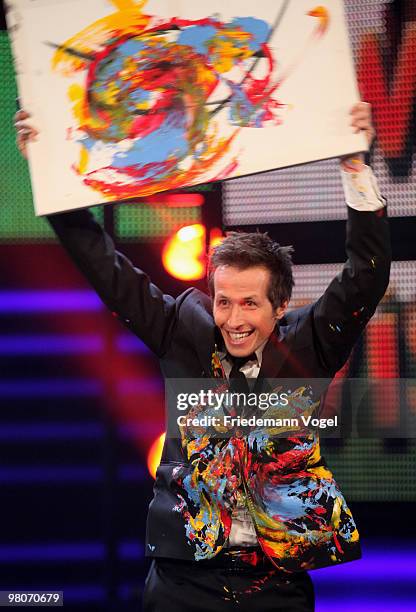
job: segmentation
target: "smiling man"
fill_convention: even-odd
[[[306,378],[331,379],[344,363],[385,292],[389,279],[390,247],[385,207],[371,170],[357,156],[339,163],[348,209],[346,252],[349,260],[317,301],[299,310],[287,311],[293,285],[290,247],[281,247],[264,234],[231,234],[211,254],[208,282],[212,298],[191,287],[175,299],[152,284],[148,276],[114,248],[113,242],[86,209],[56,215],[48,219],[65,248],[108,307],[159,356],[163,375],[168,378],[229,378],[257,378],[299,379],[300,387]],[[349,508],[321,455],[317,435],[282,438],[271,435],[245,436],[238,431],[229,438],[177,435],[166,439],[147,522],[146,553],[154,559],[146,583],[144,602],[145,612],[223,612],[233,610],[244,612],[311,612],[314,608],[314,595],[309,570],[360,558],[359,535]],[[352,111],[352,128],[365,131],[370,143],[373,133],[369,106],[361,102]],[[35,135],[23,112],[17,115],[18,145],[24,154],[27,140]]]
[[[268,339],[279,321],[285,314],[291,295],[292,288],[294,283],[292,274],[291,247],[282,247],[273,242],[267,235],[258,233],[248,234],[233,233],[212,253],[208,279],[210,291],[213,298],[213,313],[216,326],[221,332],[225,347],[230,355],[237,357],[245,357],[258,350]]]

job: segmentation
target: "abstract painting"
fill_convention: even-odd
[[[329,0],[321,5],[311,0],[264,0],[258,8],[248,1],[211,2],[209,10],[189,0],[53,0],[10,0],[7,21],[12,38],[20,96],[41,136],[30,148],[30,161],[36,213],[45,214],[107,202],[121,201],[213,181],[223,180],[363,150],[366,143],[349,128],[348,111],[358,97],[341,0]]]

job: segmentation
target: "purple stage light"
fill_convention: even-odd
[[[147,469],[144,465],[125,465],[120,467],[118,472],[120,480],[127,482],[141,482],[145,480],[151,481],[151,477]]]
[[[117,339],[117,346],[118,350],[124,353],[147,354],[151,354],[150,349],[138,338],[132,334],[122,334]]]
[[[72,354],[98,353],[104,349],[104,343],[102,338],[97,335],[76,336],[64,335],[22,335],[18,336],[0,336],[0,355],[33,355]]]
[[[19,484],[33,485],[38,484],[53,485],[60,484],[65,485],[69,483],[81,484],[84,483],[102,483],[104,479],[103,469],[99,467],[79,466],[71,466],[67,467],[42,465],[43,466],[36,466],[0,467],[0,484],[14,485]]]
[[[18,398],[27,397],[31,398],[48,397],[75,397],[98,396],[103,393],[103,389],[101,381],[81,379],[54,379],[39,380],[26,379],[0,381],[0,398]]]
[[[70,440],[94,440],[101,439],[104,435],[104,426],[96,423],[76,423],[72,424],[50,423],[35,424],[19,423],[6,423],[1,425],[0,432],[0,441],[8,442],[47,441]]]
[[[74,291],[51,291],[28,290],[24,291],[6,291],[0,292],[0,314],[13,314],[43,312],[51,312],[55,313],[59,312],[90,311],[94,312],[103,309],[104,305],[98,297],[92,290]]]
[[[147,393],[157,393],[163,391],[164,389],[163,381],[159,378],[147,379],[128,379],[120,381],[117,386],[117,390],[120,395],[125,395]]]
[[[134,540],[135,541],[124,541],[119,544],[118,552],[121,559],[126,560],[133,560],[142,559],[144,556],[144,548],[142,543],[138,541]]]
[[[105,557],[105,547],[103,543],[99,542],[83,542],[75,543],[59,542],[51,543],[47,542],[39,544],[9,545],[0,546],[0,563],[43,562],[58,561],[81,560],[87,560],[91,561],[98,560],[103,560]]]

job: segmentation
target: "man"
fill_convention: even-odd
[[[147,275],[114,249],[113,243],[85,209],[48,218],[64,247],[111,310],[159,356],[165,378],[245,378],[314,379],[332,378],[346,360],[354,344],[371,317],[389,282],[390,250],[385,207],[372,174],[360,155],[341,161],[342,178],[348,206],[347,264],[315,304],[287,313],[293,283],[289,248],[280,247],[262,234],[232,234],[214,252],[210,260],[209,281],[212,299],[191,287],[175,300],[153,285]],[[198,612],[232,610],[304,612],[314,610],[313,588],[307,570],[356,559],[360,556],[357,529],[348,507],[320,453],[318,437],[314,434],[281,438],[272,435],[244,436],[237,428],[226,438],[190,435],[185,428],[177,437],[168,437],[163,450],[147,524],[147,554],[155,558],[146,582],[144,605],[145,611]],[[369,105],[361,102],[352,109],[352,128],[365,131],[370,144],[373,136]],[[26,113],[17,114],[18,144],[22,152],[35,131],[25,123]]]

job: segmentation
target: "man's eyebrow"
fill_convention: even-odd
[[[245,296],[243,296],[240,300],[240,301],[255,300],[259,299],[259,295],[255,293]],[[220,291],[217,291],[215,295],[216,298],[220,297],[223,298],[227,298],[228,300],[228,296],[224,293]]]
[[[254,299],[258,298],[258,294],[255,293],[247,296],[245,296],[241,299]]]

